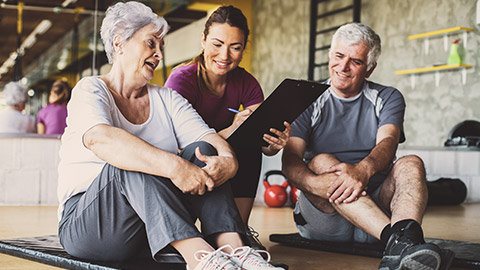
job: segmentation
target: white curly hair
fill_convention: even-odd
[[[116,35],[121,35],[120,43],[123,43],[132,37],[136,31],[145,26],[151,24],[155,25],[155,32],[161,31],[159,38],[163,38],[167,33],[169,28],[168,24],[164,18],[159,16],[153,12],[151,8],[142,3],[134,1],[128,2],[119,2],[109,7],[106,12],[100,31],[101,38],[103,42],[105,50],[109,63],[113,64],[113,55],[114,51],[113,40]]]
[[[5,100],[7,105],[12,106],[17,106],[26,103],[28,99],[27,90],[26,86],[25,86],[19,82],[10,82],[5,85],[5,86],[3,90],[3,96]]]

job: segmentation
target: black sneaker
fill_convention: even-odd
[[[246,228],[246,239],[247,243],[246,244],[254,249],[259,250],[266,250],[266,249],[261,243],[258,238],[259,234],[251,227],[247,225]]]
[[[413,222],[411,222],[404,228],[399,231],[392,234],[387,243],[379,268],[379,270],[402,270],[406,269],[417,270],[438,270],[441,264],[441,251],[439,247],[433,244],[424,242],[423,237],[424,236],[418,237],[417,232],[409,229]],[[422,239],[420,240],[413,240],[415,239]]]
[[[258,235],[259,237],[259,233],[255,231],[251,226],[246,225],[246,241],[247,241],[246,245],[250,246],[252,249],[259,250],[267,250],[265,246],[263,246],[259,240]],[[275,267],[279,267],[284,269],[287,270],[289,269],[289,266],[283,263],[274,261],[270,261],[269,263]],[[264,254],[265,253],[260,253],[264,259],[268,259],[267,258]]]

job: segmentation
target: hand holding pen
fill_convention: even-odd
[[[239,126],[250,116],[253,111],[249,109],[248,108],[241,111],[231,108],[226,108],[231,112],[232,112],[236,114],[236,116],[232,125],[232,126],[235,130]]]
[[[229,111],[237,114],[241,112],[240,111],[232,108],[227,108]]]

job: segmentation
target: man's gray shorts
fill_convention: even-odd
[[[294,212],[296,226],[301,236],[305,238],[319,240],[341,242],[347,242],[372,243],[378,241],[375,237],[356,227],[337,212],[330,214],[324,213],[319,210],[302,194],[301,194],[298,199]],[[381,186],[369,195],[375,202],[379,206],[378,197]],[[381,208],[384,212],[388,214],[385,210]]]

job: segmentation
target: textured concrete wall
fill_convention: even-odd
[[[406,146],[441,146],[446,139],[451,128],[456,124],[466,119],[480,120],[480,78],[478,71],[480,37],[475,14],[476,0],[432,0],[426,1],[406,0],[402,1],[380,0],[362,0],[361,21],[374,29],[382,38],[383,51],[376,69],[370,79],[377,82],[398,88],[406,98],[407,106],[405,129],[407,139]],[[307,79],[310,0],[259,0],[254,2],[254,15],[255,25],[252,38],[253,47],[252,62],[252,71],[268,95],[285,77]],[[430,66],[445,63],[449,52],[444,50],[444,42],[442,37],[430,38],[429,54],[425,53],[423,40],[408,40],[407,36],[456,26],[472,27],[475,31],[468,34],[468,42],[465,51],[465,63],[473,65],[473,69],[468,69],[466,85],[462,85],[461,72],[457,71],[440,72],[439,86],[435,86],[435,75],[431,73],[416,76],[415,89],[411,85],[411,81],[408,75],[394,75],[396,70]],[[458,38],[464,38],[460,33],[448,37],[449,43]]]
[[[310,0],[261,0],[257,1],[253,1],[254,9],[254,19],[251,42],[252,42],[252,72],[263,88],[266,95],[270,94],[277,85],[286,77],[307,79],[308,70],[308,56]]]

